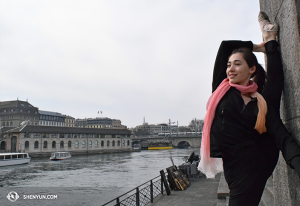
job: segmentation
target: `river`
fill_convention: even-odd
[[[96,205],[100,205],[159,175],[159,171],[172,165],[170,155],[173,159],[175,164],[179,165],[183,163],[182,157],[187,156],[192,152],[199,154],[199,148],[191,148],[187,149],[155,150],[143,150],[140,152],[135,152],[78,156],[74,156],[69,159],[61,161],[50,161],[49,158],[33,158],[29,164],[3,167],[0,168],[0,205]],[[38,195],[36,194],[57,195],[57,200],[40,200],[24,199],[24,195]],[[9,202],[6,197],[10,191],[15,191],[21,197],[15,202]]]

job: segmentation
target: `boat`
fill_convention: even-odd
[[[51,154],[50,160],[62,160],[70,158],[71,156],[70,152],[55,152]]]
[[[170,143],[166,142],[162,142],[158,143],[152,143],[148,145],[148,150],[157,150],[168,149],[172,149],[173,147]]]
[[[29,162],[30,162],[31,158],[30,158],[28,153],[0,153],[0,166],[7,166],[14,165],[25,164]]]

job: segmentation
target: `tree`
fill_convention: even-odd
[[[187,126],[179,126],[178,130],[180,131],[178,132],[191,132],[191,128],[190,128]]]
[[[196,132],[194,131],[201,132],[202,132],[204,123],[204,120],[200,119],[192,119],[188,126],[191,130],[191,131]]]

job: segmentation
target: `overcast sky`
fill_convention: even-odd
[[[186,125],[194,118],[203,119],[206,113],[205,106],[211,92],[212,73],[216,54],[222,40],[250,40],[259,44],[262,40],[257,18],[259,10],[259,1],[237,0],[75,0],[0,0],[0,101],[25,100],[42,110],[53,111],[79,118],[109,117],[119,119],[130,128],[142,124],[144,115],[147,123],[154,124],[166,122],[170,119],[180,125]],[[263,55],[257,55],[260,63],[264,63]],[[102,115],[98,115],[98,111],[103,111]]]

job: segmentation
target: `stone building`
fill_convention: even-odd
[[[123,128],[126,126],[121,125],[121,121],[116,119],[111,119],[106,117],[102,118],[103,117],[99,117],[95,118],[91,118],[81,119],[76,119],[75,124],[76,127],[96,128]]]
[[[75,118],[67,115],[63,115],[65,116],[65,126],[68,127],[75,127]]]
[[[170,133],[170,129],[172,133],[178,132],[177,131],[177,125],[170,125],[166,123],[156,124],[149,124],[146,122],[145,122],[141,125],[136,126],[133,130],[136,135],[146,135],[144,134],[152,135],[156,135],[160,133]]]
[[[49,153],[56,151],[69,151],[72,153],[96,153],[120,151],[131,151],[131,132],[126,129],[100,129],[68,127],[46,126],[38,126],[26,125],[23,126],[4,131],[1,136],[0,143],[2,152],[8,150],[11,152],[16,151],[27,152],[34,156],[43,155],[49,155]]]
[[[56,112],[52,112],[48,111],[39,110],[39,115],[40,113],[39,120],[39,125],[48,126],[65,126],[65,116],[60,113]]]
[[[300,0],[260,0],[260,7],[269,17],[272,23],[276,22],[279,26],[279,35],[278,37],[283,64],[284,74],[284,87],[281,104],[281,118],[291,134],[298,142],[300,145]],[[294,170],[287,166],[281,154],[278,163],[273,174],[273,179],[275,202],[275,206],[296,206],[300,205],[300,179]]]
[[[12,101],[4,101],[0,102],[0,126],[11,127],[17,127],[24,121],[28,121],[27,125],[28,124],[33,125],[38,125],[39,123],[39,119],[38,108],[32,105],[26,101],[14,100]]]

